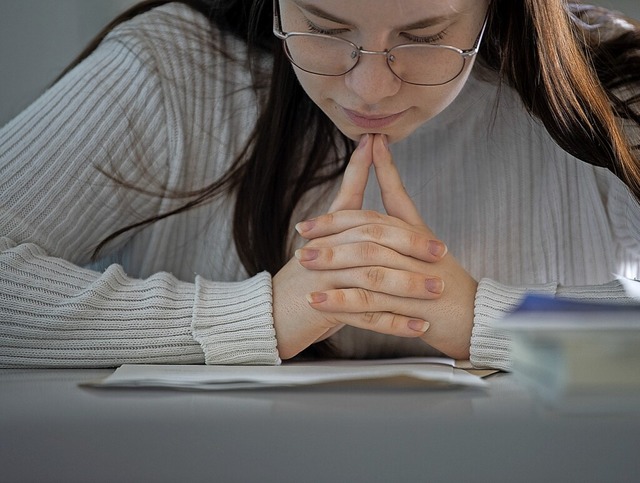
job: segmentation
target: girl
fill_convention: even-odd
[[[42,97],[0,131],[0,318],[2,366],[101,367],[132,363],[274,364],[302,353],[358,358],[441,354],[470,359],[475,366],[509,369],[509,341],[491,328],[490,322],[510,311],[527,291],[606,301],[628,301],[613,275],[640,276],[640,182],[639,135],[640,39],[634,23],[603,10],[552,0],[302,0],[248,1],[145,1],[114,21]]]

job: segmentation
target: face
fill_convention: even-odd
[[[309,32],[322,33],[346,39],[367,50],[381,52],[402,44],[422,44],[427,43],[453,46],[463,50],[472,48],[482,28],[489,0],[279,0],[282,25],[284,32]],[[437,86],[424,86],[409,84],[396,77],[389,68],[384,55],[368,55],[364,54],[352,71],[340,76],[323,76],[309,73],[293,66],[299,81],[308,95],[345,135],[357,141],[365,133],[382,133],[387,135],[390,142],[396,142],[410,135],[414,130],[446,108],[457,96],[467,80],[475,57],[468,58],[461,74],[450,82]]]

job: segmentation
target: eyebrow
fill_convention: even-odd
[[[352,22],[337,17],[330,13],[325,11],[318,7],[298,0],[294,0],[292,1],[301,8],[318,17],[337,23],[350,25]],[[442,15],[440,16],[428,17],[406,25],[397,28],[396,30],[417,30],[441,24],[451,19],[451,15]]]

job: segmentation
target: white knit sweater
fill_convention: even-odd
[[[0,131],[0,366],[101,367],[133,363],[279,364],[272,318],[271,277],[265,272],[249,279],[238,259],[230,232],[231,203],[225,198],[120,237],[105,250],[101,263],[88,266],[94,246],[115,230],[174,208],[180,201],[124,188],[101,172],[114,173],[137,185],[152,180],[151,191],[196,189],[220,176],[250,135],[257,111],[251,79],[243,63],[226,60],[213,48],[209,23],[190,8],[177,4],[158,8],[117,27],[90,57]],[[509,341],[491,329],[489,322],[510,310],[527,290],[581,298],[625,301],[624,293],[613,274],[640,276],[640,210],[621,183],[610,173],[577,160],[559,149],[540,124],[530,119],[511,90],[504,88],[496,105],[497,86],[472,76],[461,95],[447,110],[392,149],[407,188],[432,229],[479,282],[471,351],[476,366],[509,368]],[[347,357],[377,357],[433,353],[422,341],[396,338],[347,328],[333,337],[340,355]],[[215,43],[244,55],[243,43],[214,31]],[[367,192],[367,207],[383,210],[373,182]],[[327,204],[313,207],[315,214],[327,209]]]

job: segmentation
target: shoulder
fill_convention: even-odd
[[[145,76],[160,86],[167,105],[176,106],[217,102],[221,96],[240,90],[255,91],[257,76],[268,75],[271,59],[268,54],[250,50],[245,41],[227,30],[218,27],[216,21],[184,3],[172,2],[151,9],[119,24],[108,33],[96,50],[94,61],[100,61],[101,57],[120,64],[126,76],[141,79]]]
[[[172,2],[152,9],[136,16],[118,25],[105,37],[103,44],[111,45],[116,44],[124,45],[134,53],[146,58],[152,57],[155,61],[164,64],[181,64],[180,69],[191,68],[196,62],[200,67],[208,65],[205,60],[213,58],[227,62],[232,60],[246,66],[248,59],[248,50],[245,42],[232,34],[217,27],[216,23],[197,10],[180,2]]]
[[[130,19],[120,24],[112,31],[108,37],[127,35],[135,35],[153,39],[166,37],[183,38],[188,38],[194,35],[200,35],[204,37],[210,37],[213,33],[213,25],[206,17],[196,10],[182,3],[174,2],[153,8]]]
[[[236,155],[235,150],[246,143],[258,116],[258,101],[264,93],[262,85],[256,86],[255,69],[270,66],[270,58],[265,54],[258,59],[251,57],[245,41],[223,29],[200,12],[182,3],[174,2],[154,8],[119,25],[105,39],[101,47],[110,51],[119,51],[133,64],[127,71],[136,76],[135,83],[142,84],[141,92],[148,92],[146,84],[157,85],[157,95],[142,96],[137,101],[145,107],[154,102],[163,115],[147,122],[164,130],[168,163],[166,175],[171,177],[171,188],[181,192],[197,189],[202,183],[221,176]]]

